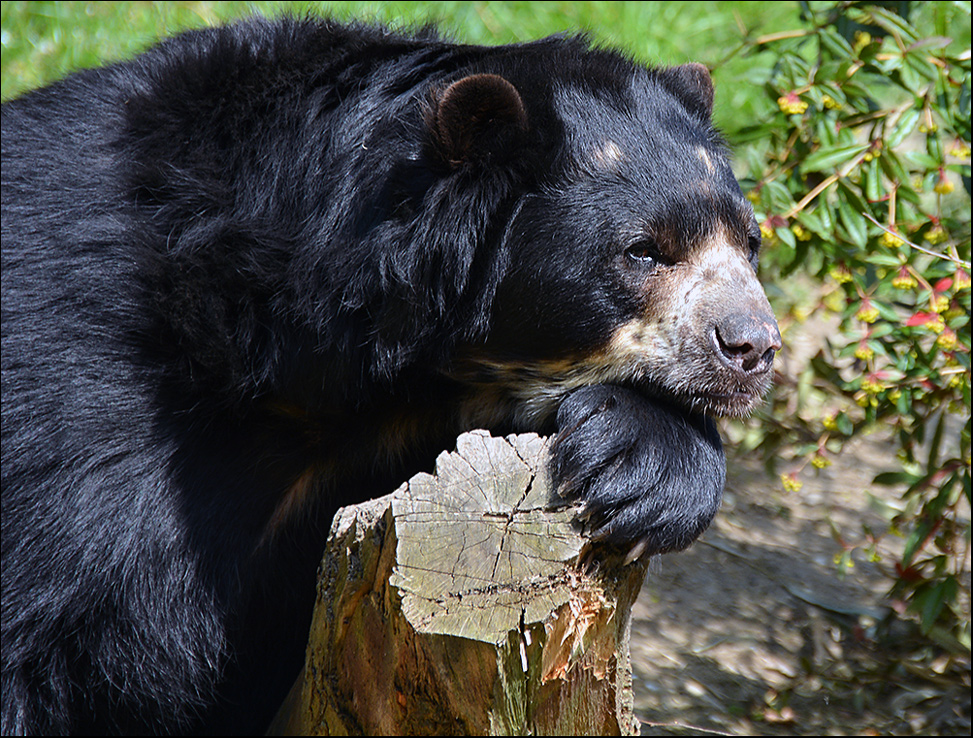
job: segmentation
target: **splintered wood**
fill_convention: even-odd
[[[613,560],[578,568],[587,541],[573,524],[576,511],[553,498],[546,472],[547,446],[536,434],[496,438],[478,430],[459,437],[456,452],[440,455],[434,475],[418,474],[390,496],[341,510],[336,517],[320,569],[318,600],[311,629],[305,669],[273,726],[271,733],[395,735],[638,734],[639,726],[632,712],[628,614],[646,573],[643,564],[624,566]]]

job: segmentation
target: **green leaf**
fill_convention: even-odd
[[[905,471],[897,472],[884,472],[876,475],[873,480],[874,484],[886,486],[895,486],[903,484],[911,484],[915,482],[918,477],[915,475]]]
[[[800,172],[804,174],[812,172],[827,171],[832,170],[842,163],[849,161],[862,154],[869,148],[869,144],[856,144],[854,145],[820,149],[806,158],[800,165]]]
[[[918,194],[909,186],[903,186],[897,189],[897,195],[900,201],[904,201],[916,206],[921,206],[921,200]]]
[[[843,83],[842,88],[847,96],[850,103],[856,104],[856,107],[865,112],[870,111],[874,106],[868,87],[853,81]],[[873,78],[884,79],[886,75],[871,75]]]
[[[923,633],[928,633],[937,622],[945,604],[955,601],[958,588],[958,584],[954,577],[948,576],[925,592],[917,600],[920,609],[921,629]]]
[[[889,254],[879,253],[873,253],[868,256],[869,263],[884,266],[895,267],[899,267],[901,263],[898,257]]]
[[[944,431],[947,412],[941,412],[930,446],[927,464],[928,469],[936,469],[938,463],[939,451]]]
[[[905,157],[916,166],[928,171],[932,171],[938,169],[940,162],[925,152],[913,151],[905,152]]]
[[[766,184],[761,193],[761,199],[767,206],[769,211],[778,213],[789,210],[794,204],[791,194],[785,185],[779,181],[775,180]]]
[[[758,141],[764,141],[771,137],[776,133],[780,131],[780,125],[779,121],[775,120],[764,124],[746,126],[737,130],[732,137],[733,143],[738,145]]]
[[[776,236],[791,249],[796,249],[796,239],[794,234],[788,226],[784,226],[775,229]]]
[[[869,211],[868,203],[863,199],[859,193],[854,187],[850,186],[849,181],[845,179],[838,180],[838,187],[841,196],[849,205],[852,209],[859,213],[864,213]]]
[[[823,49],[825,49],[833,56],[840,59],[843,58],[853,56],[854,52],[851,46],[846,39],[842,36],[832,27],[830,26],[824,28],[819,32],[818,37]]]
[[[891,75],[892,79],[898,83],[901,87],[910,92],[916,93],[921,83],[921,76],[912,65],[909,64],[907,59],[903,57],[903,63],[899,68],[897,74]]]
[[[857,247],[862,248],[866,245],[868,238],[866,220],[857,212],[843,199],[839,199],[838,205],[840,218],[842,223],[847,231],[849,239]]]
[[[912,133],[921,117],[921,110],[914,106],[912,106],[903,111],[898,117],[891,132],[885,139],[885,148],[896,148]]]
[[[838,145],[837,134],[835,128],[835,122],[832,115],[820,115],[816,116],[814,133],[820,146],[829,149]]]
[[[833,233],[835,226],[835,216],[831,205],[827,199],[819,198],[815,212],[820,218],[821,226],[823,230],[825,238],[829,238]]]
[[[946,48],[952,41],[951,37],[943,36],[930,36],[914,43],[905,50],[908,52],[927,49],[939,49]]]
[[[882,184],[881,172],[879,163],[873,158],[862,170],[862,183],[866,198],[871,204],[880,201],[884,196],[884,188]]]
[[[891,182],[906,186],[910,186],[910,179],[907,170],[903,164],[899,155],[894,152],[886,150],[882,154],[878,160],[886,176]]]
[[[907,538],[902,557],[902,561],[903,565],[908,566],[912,563],[913,558],[931,531],[933,526],[933,522],[927,519],[921,519]]]
[[[896,322],[901,318],[893,307],[881,301],[873,299],[872,302],[873,307],[877,309],[880,315],[885,321]]]
[[[918,53],[908,53],[905,58],[905,67],[909,69],[921,77],[929,81],[936,81],[938,77],[938,72],[937,67],[928,60],[925,56]],[[910,86],[910,89],[916,89]]]
[[[878,6],[869,6],[868,11],[874,23],[902,41],[906,44],[913,44],[919,39],[914,28],[904,19],[900,16],[892,12]]]
[[[830,238],[830,230],[826,229],[822,220],[818,213],[809,210],[805,210],[797,215],[797,221],[814,234],[822,238]]]

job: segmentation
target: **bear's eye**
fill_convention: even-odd
[[[665,262],[654,243],[645,241],[630,245],[625,252],[626,257],[631,260],[642,266],[651,266],[664,264]]]
[[[759,254],[761,246],[761,238],[758,231],[757,236],[750,236],[748,245],[749,253],[748,260],[755,272],[758,270],[758,266]]]

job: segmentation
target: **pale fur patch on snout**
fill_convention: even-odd
[[[616,328],[601,349],[586,355],[521,363],[470,356],[455,378],[464,379],[474,389],[461,411],[467,425],[511,421],[524,430],[536,430],[556,413],[565,396],[574,389],[604,383],[630,384],[656,395],[671,397],[698,411],[739,415],[750,411],[763,391],[729,374],[714,352],[718,350],[711,340],[712,327],[719,314],[738,301],[752,309],[763,304],[770,315],[769,305],[743,250],[718,233],[687,260],[664,269],[647,281],[644,312]],[[718,398],[737,395],[733,401]]]

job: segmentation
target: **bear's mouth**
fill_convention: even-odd
[[[503,418],[513,420],[515,426],[527,430],[537,430],[544,427],[556,414],[561,401],[572,391],[582,387],[602,384],[622,386],[648,398],[674,404],[689,413],[721,417],[747,417],[758,407],[771,383],[772,372],[745,378],[730,377],[720,368],[709,368],[715,375],[709,382],[700,386],[697,377],[684,374],[675,382],[655,377],[644,365],[610,366],[574,361],[529,362],[486,360],[481,356],[470,357],[451,368],[447,375],[473,390],[461,413],[467,425],[480,425]]]
[[[737,418],[749,416],[758,405],[763,396],[763,392],[757,393],[745,391],[734,391],[723,393],[708,393],[698,394],[690,398],[691,409],[698,410],[713,416]]]
[[[688,390],[681,388],[662,386],[650,381],[639,380],[606,383],[624,386],[646,397],[673,403],[692,414],[702,414],[710,416],[734,418],[747,417],[759,406],[769,386],[724,389],[720,388]]]

